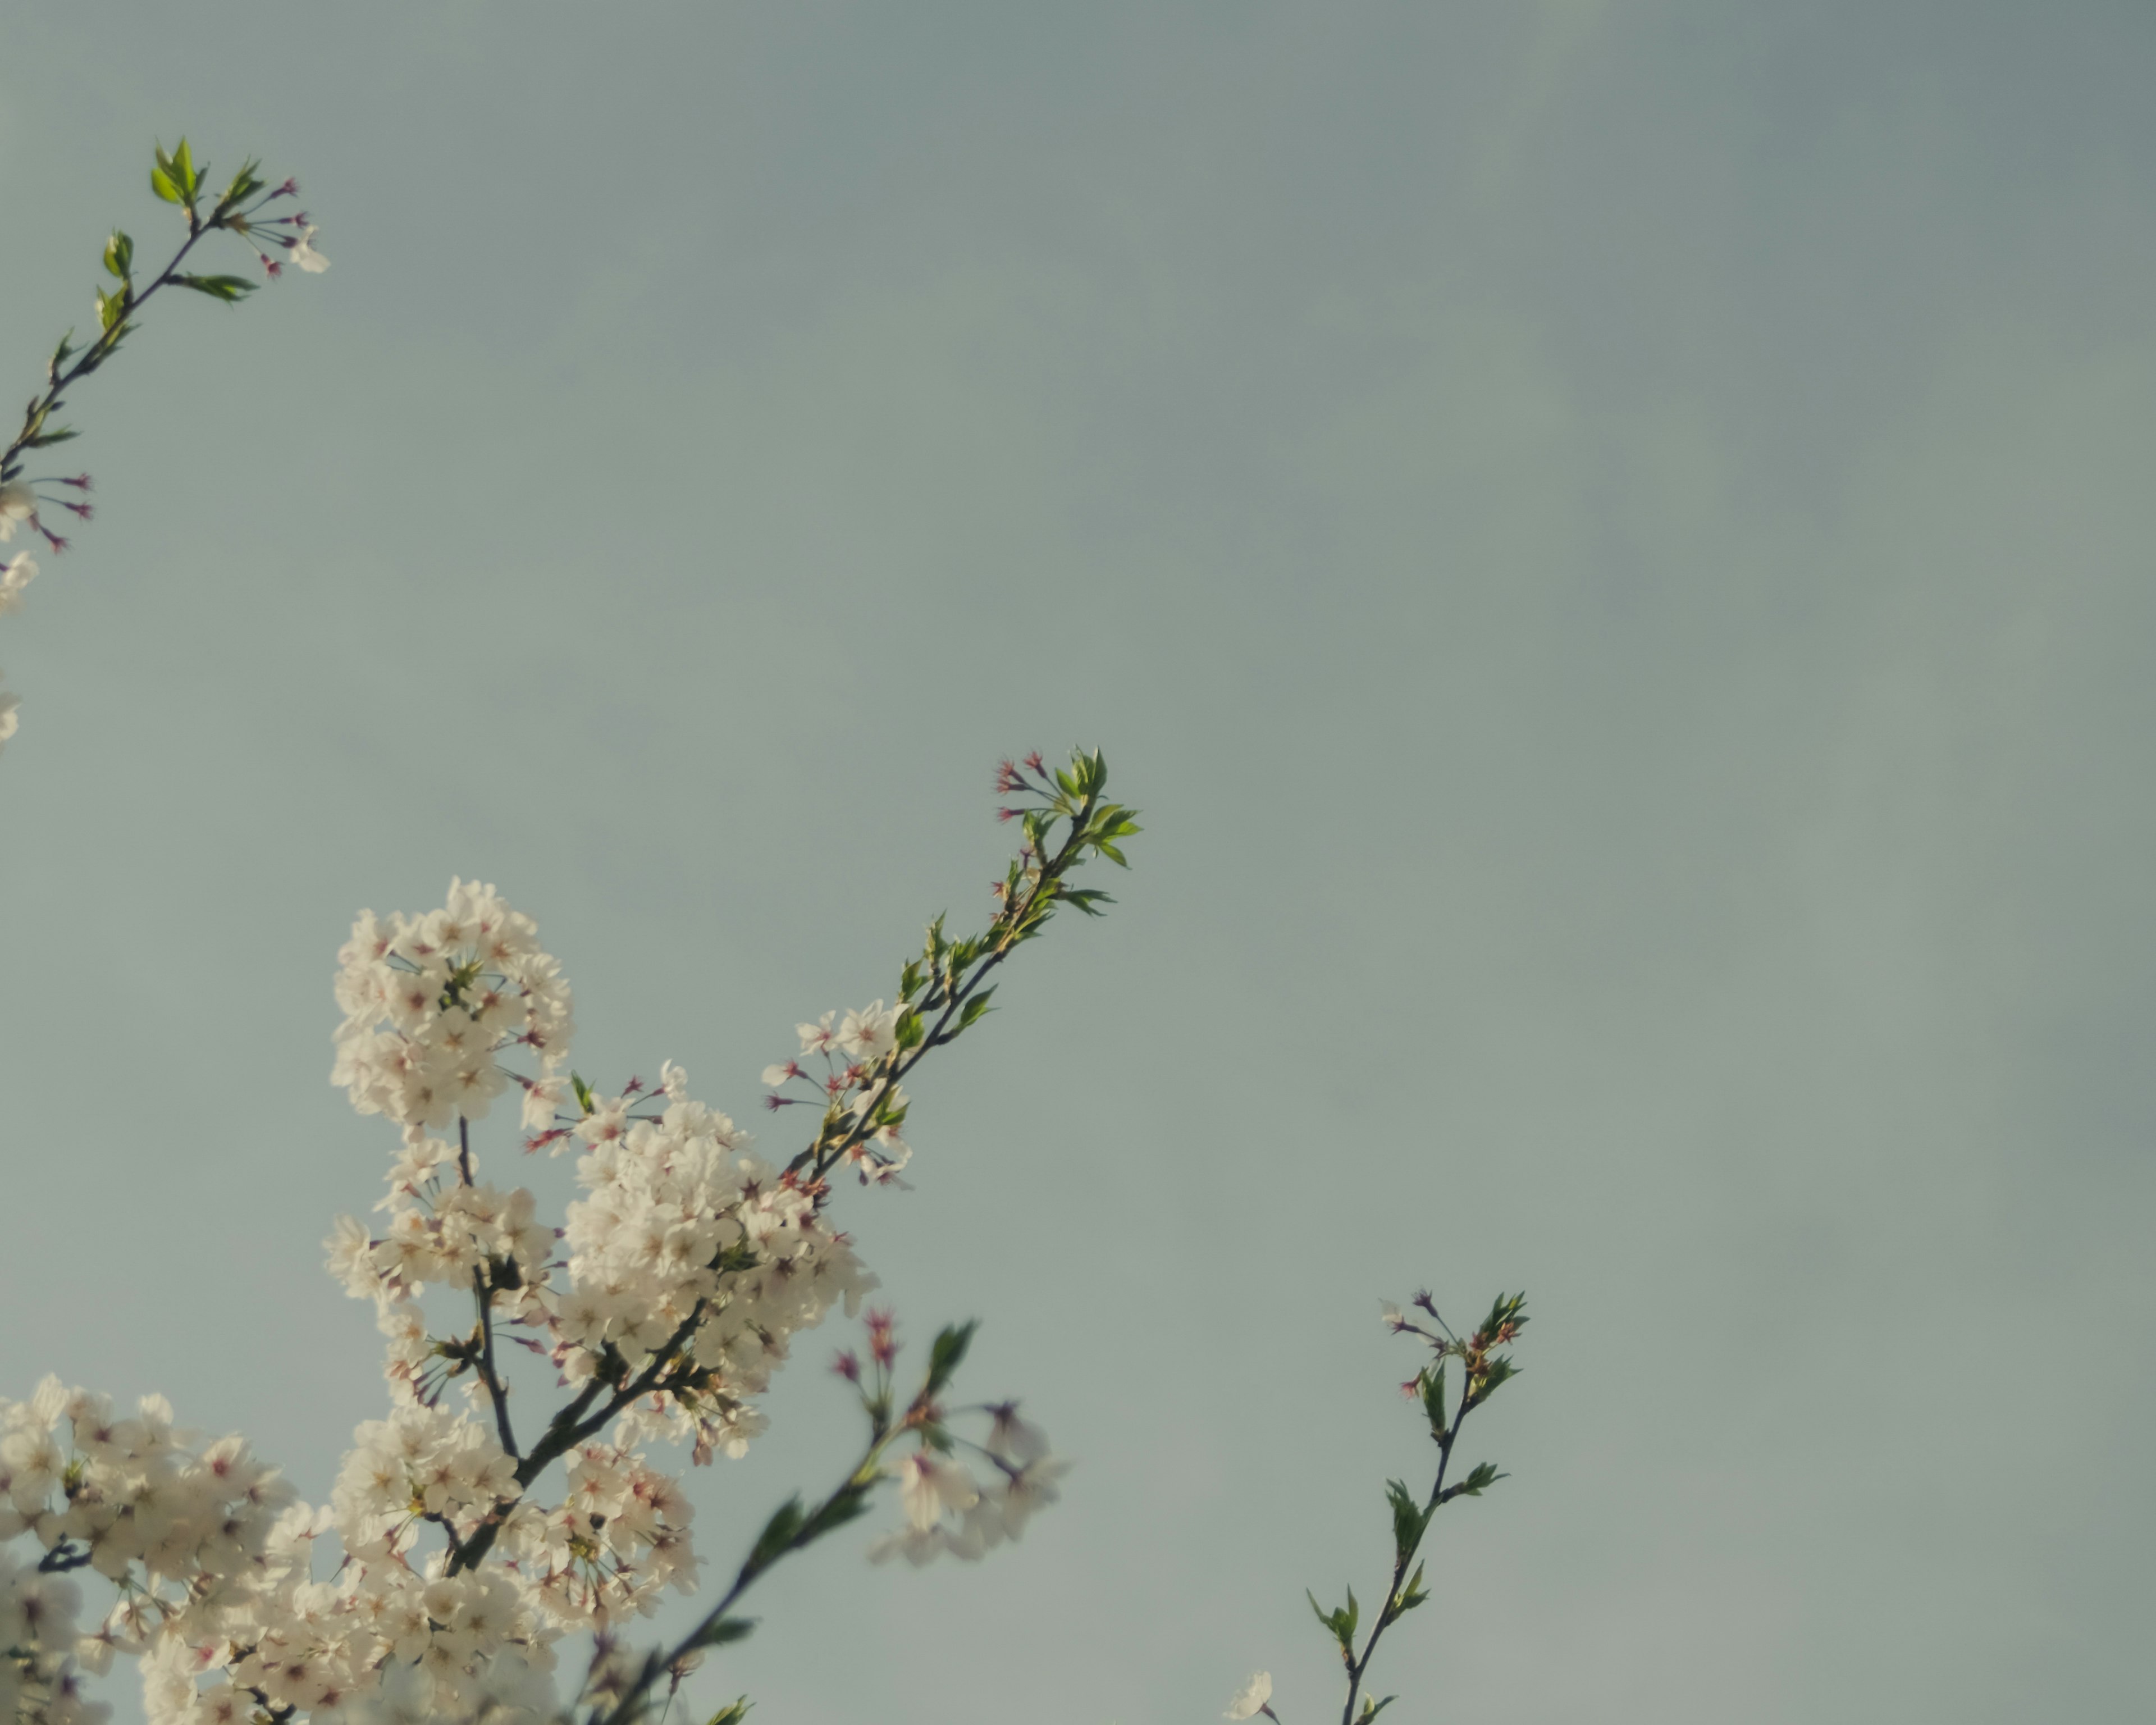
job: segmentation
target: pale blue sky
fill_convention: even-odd
[[[701,1095],[746,1115],[797,1019],[883,994],[927,915],[984,909],[998,755],[1096,742],[1147,822],[1116,915],[1028,952],[993,1021],[916,1087],[916,1191],[846,1199],[844,1214],[912,1332],[982,1316],[971,1386],[1019,1395],[1080,1463],[1065,1506],[980,1569],[875,1571],[834,1545],[768,1584],[762,1629],[706,1686],[777,1721],[1157,1725],[1214,1717],[1250,1669],[1270,1666],[1287,1725],[1338,1707],[1303,1587],[1379,1586],[1385,1476],[1424,1465],[1376,1303],[1427,1284],[1459,1308],[1525,1285],[1537,1321],[1478,1445],[1515,1476],[1440,1530],[1434,1605],[1389,1640],[1378,1677],[1402,1720],[1987,1722],[2149,1715],[2151,1209],[2156,348],[2155,15],[2139,4],[993,4],[17,3],[0,23],[3,362],[26,393],[117,219],[152,249],[151,139],[300,175],[334,268],[244,307],[172,306],[77,401],[101,513],[0,632],[25,724],[0,767],[0,1142],[15,1225],[0,1266],[0,1394],[54,1371],[248,1431],[319,1497],[352,1425],[379,1411],[372,1322],[318,1268],[331,1216],[372,1204],[391,1140],[327,1087],[332,956],[355,910],[429,907],[454,872],[486,877],[535,916],[576,983],[587,1074],[685,1062]],[[804,1347],[757,1455],[700,1479],[699,1541],[716,1569],[784,1492],[829,1476],[851,1431],[822,1366],[836,1331]]]

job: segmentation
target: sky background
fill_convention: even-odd
[[[1382,1481],[1428,1465],[1378,1303],[1429,1286],[1449,1314],[1526,1287],[1525,1374],[1469,1430],[1512,1478],[1439,1520],[1430,1604],[1387,1639],[1374,1679],[1403,1722],[2123,1721],[2154,1710],[2150,1206],[2156,461],[2156,14],[2138,3],[1261,4],[261,3],[16,0],[0,23],[0,330],[23,393],[61,329],[87,326],[99,247],[116,220],[155,256],[172,226],[144,179],[155,138],[300,176],[333,268],[224,308],[167,304],[72,403],[100,513],[0,631],[23,726],[0,762],[0,1125],[11,1227],[0,1272],[0,1394],[54,1372],[249,1435],[320,1500],[353,1425],[382,1411],[373,1321],[320,1270],[331,1217],[373,1203],[394,1137],[328,1087],[333,956],[357,909],[425,911],[455,873],[496,881],[567,965],[595,1081],[681,1060],[697,1093],[747,1121],[798,1019],[886,995],[929,915],[983,921],[1004,851],[989,783],[999,755],[1097,744],[1147,825],[1106,922],[1057,927],[1012,968],[998,1015],[913,1084],[914,1189],[839,1200],[909,1335],[980,1316],[967,1389],[1018,1396],[1078,1462],[1061,1507],[980,1568],[870,1568],[850,1532],[779,1572],[753,1601],[764,1626],[692,1692],[757,1697],[758,1723],[1204,1721],[1261,1666],[1286,1725],[1338,1707],[1337,1669],[1301,1593],[1378,1594],[1390,1551]],[[834,1480],[856,1418],[822,1365],[850,1330],[807,1337],[752,1457],[698,1476],[698,1544],[716,1574],[785,1493]],[[510,1121],[481,1149],[515,1178]]]

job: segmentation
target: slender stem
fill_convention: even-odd
[[[638,1679],[594,1725],[626,1725],[660,1672],[670,1669],[704,1642],[732,1606],[767,1570],[821,1534],[824,1519],[848,1495],[859,1493],[873,1482],[882,1451],[909,1426],[905,1421],[875,1435],[848,1477],[803,1519],[795,1536],[775,1551],[760,1557],[754,1550],[742,1564],[729,1589],[691,1630],[660,1657],[647,1660]]]
[[[1423,1541],[1419,1536],[1413,1545],[1398,1553],[1394,1573],[1383,1604],[1373,1623],[1359,1657],[1348,1660],[1348,1689],[1342,1718],[1343,1725],[1354,1725],[1354,1708],[1376,1646],[1384,1630],[1399,1615],[1397,1606],[1403,1583]],[[1435,1509],[1449,1499],[1443,1485],[1455,1446],[1467,1414],[1477,1404],[1471,1375],[1464,1375],[1461,1399],[1450,1428],[1440,1440],[1440,1459],[1432,1488],[1424,1505],[1425,1521]]]
[[[545,1434],[517,1466],[516,1478],[520,1491],[531,1484],[548,1466],[598,1431],[623,1409],[659,1385],[667,1371],[679,1363],[678,1354],[701,1319],[706,1303],[700,1300],[669,1338],[654,1353],[644,1369],[616,1392],[596,1414],[588,1412],[607,1386],[595,1378],[574,1401],[557,1413]],[[454,1574],[475,1568],[492,1548],[511,1500],[499,1505],[494,1513],[477,1528],[451,1561],[448,1573]]]
[[[508,1407],[506,1387],[497,1366],[495,1337],[491,1318],[492,1291],[490,1283],[490,1264],[484,1262],[472,1270],[472,1284],[477,1310],[480,1349],[475,1366],[489,1395],[501,1446],[512,1459],[519,1456]],[[476,1185],[469,1139],[469,1120],[459,1113],[458,1164],[462,1183],[468,1188]]]
[[[0,477],[12,477],[19,466],[18,458],[23,446],[45,417],[59,406],[62,393],[79,378],[104,362],[131,328],[133,317],[144,305],[173,279],[189,252],[212,228],[223,225],[220,218],[198,224],[191,212],[189,236],[146,289],[138,295],[130,294],[123,315],[86,347],[70,367],[52,376],[43,395],[33,398],[24,420],[24,427],[0,454]]]
[[[220,197],[206,218],[191,203],[183,207],[188,226],[188,236],[165,266],[140,294],[133,292],[131,280],[124,279],[121,285],[127,295],[121,316],[85,347],[67,369],[50,372],[46,390],[31,401],[22,428],[0,454],[0,480],[13,479],[20,470],[19,457],[27,442],[41,429],[44,419],[61,405],[62,392],[106,360],[133,327],[135,316],[158,291],[175,280],[183,260],[206,234],[220,229],[232,230],[234,215],[244,218],[280,194],[275,193],[242,211]]]
[[[1044,859],[1029,890],[1014,900],[990,926],[995,942],[961,983],[955,976],[940,999],[932,987],[928,998],[942,1009],[932,1029],[911,1050],[890,1054],[885,1071],[841,1127],[828,1122],[821,1136],[788,1165],[789,1173],[808,1168],[812,1179],[820,1179],[846,1151],[868,1137],[878,1104],[929,1052],[952,1039],[952,1024],[987,977],[1019,943],[1081,850],[1090,798],[1073,809],[1069,834],[1052,858]],[[673,1332],[652,1354],[644,1368],[594,1409],[609,1385],[595,1377],[572,1403],[559,1411],[516,1470],[519,1488],[529,1487],[551,1464],[594,1434],[641,1396],[667,1386],[663,1380],[682,1363],[682,1353],[707,1311],[708,1301],[700,1299]],[[489,1553],[511,1506],[506,1502],[452,1554],[448,1572],[454,1574],[474,1568]],[[485,1297],[482,1293],[482,1369],[490,1393],[497,1388]],[[517,1454],[508,1436],[505,1405],[497,1394],[495,1404],[506,1450]],[[459,1166],[468,1183],[472,1176],[460,1119]],[[745,1569],[736,1592],[757,1573]],[[891,1435],[879,1434],[875,1455]]]
[[[1045,862],[1030,891],[1004,910],[991,926],[1004,931],[990,951],[980,958],[962,986],[955,981],[942,1002],[942,1014],[914,1049],[889,1056],[889,1067],[860,1104],[845,1117],[849,1123],[834,1137],[826,1134],[788,1164],[791,1170],[809,1166],[813,1177],[821,1178],[847,1152],[868,1137],[877,1106],[931,1050],[951,1040],[951,1025],[990,972],[1011,953],[1035,910],[1060,881],[1080,848],[1085,822],[1074,814],[1069,834],[1052,860]]]

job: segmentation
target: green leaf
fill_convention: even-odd
[[[587,1117],[595,1111],[595,1102],[593,1094],[588,1085],[573,1070],[571,1075],[572,1089],[582,1113]]]
[[[870,1509],[874,1481],[865,1483],[851,1483],[831,1497],[802,1526],[793,1543],[799,1549],[859,1518]]]
[[[95,292],[95,305],[101,329],[109,331],[125,316],[131,298],[126,285],[123,285],[109,294],[100,290]]]
[[[29,438],[23,441],[22,448],[44,448],[71,439],[80,434],[75,429],[64,428]]]
[[[1487,1359],[1483,1374],[1474,1382],[1473,1404],[1479,1407],[1493,1395],[1496,1389],[1519,1373],[1508,1357],[1498,1356]]]
[[[1363,1712],[1358,1716],[1357,1725],[1367,1725],[1397,1697],[1390,1695],[1373,1702],[1366,1697]]]
[[[1477,1497],[1490,1486],[1505,1476],[1492,1464],[1484,1463],[1476,1466],[1466,1480],[1447,1489],[1445,1495],[1448,1499],[1455,1496]]]
[[[191,204],[196,198],[199,186],[199,178],[192,164],[189,146],[186,139],[182,136],[171,158],[172,177],[185,201]]]
[[[1426,1602],[1430,1595],[1420,1589],[1424,1566],[1419,1563],[1413,1575],[1394,1602],[1393,1614],[1395,1617]]]
[[[1495,1340],[1500,1330],[1509,1322],[1517,1330],[1524,1327],[1527,1320],[1523,1312],[1525,1296],[1522,1294],[1509,1296],[1502,1294],[1497,1296],[1479,1332],[1491,1341]]]
[[[1449,1427],[1445,1408],[1445,1365],[1441,1360],[1435,1369],[1425,1368],[1419,1375],[1421,1397],[1434,1437],[1442,1437]]]
[[[700,1631],[690,1643],[692,1648],[719,1646],[745,1640],[752,1633],[757,1620],[722,1617]]]
[[[757,1571],[767,1567],[789,1548],[805,1521],[798,1494],[790,1498],[773,1515],[758,1538],[744,1567],[745,1570]]]
[[[932,1345],[924,1393],[932,1397],[940,1392],[953,1375],[964,1358],[978,1326],[978,1321],[969,1321],[962,1325],[948,1326],[940,1331]]]
[[[131,275],[133,249],[131,239],[124,231],[116,230],[110,237],[104,254],[104,265],[110,275],[123,280]]]
[[[1359,1609],[1351,1587],[1348,1593],[1348,1604],[1328,1614],[1306,1589],[1306,1596],[1320,1622],[1335,1639],[1345,1656],[1351,1655],[1353,1640],[1359,1614]]]
[[[235,175],[219,199],[220,205],[228,206],[239,203],[260,188],[264,183],[255,174],[259,161],[249,158]]]
[[[741,1725],[750,1708],[753,1704],[747,1697],[744,1696],[712,1716],[706,1725]]]
[[[255,290],[259,285],[244,278],[228,275],[199,275],[180,274],[169,278],[177,285],[184,286],[227,303],[237,303],[244,295]]]
[[[153,168],[151,177],[151,184],[153,193],[164,202],[177,204],[183,202],[178,188],[160,150],[158,165]]]
[[[1387,1491],[1393,1514],[1397,1558],[1403,1562],[1419,1545],[1426,1530],[1430,1516],[1401,1481],[1388,1481]]]
[[[961,1030],[971,1026],[990,1009],[989,1001],[996,989],[993,986],[970,997],[963,1009],[957,1028]]]

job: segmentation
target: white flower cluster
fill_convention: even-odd
[[[345,1086],[359,1113],[382,1113],[403,1125],[438,1128],[459,1116],[476,1121],[509,1080],[495,1054],[520,1044],[536,1055],[542,1076],[527,1083],[525,1117],[533,1125],[549,1122],[563,1091],[557,1073],[567,1060],[572,1029],[570,993],[556,961],[539,949],[531,919],[507,909],[490,886],[454,880],[444,908],[413,920],[396,915],[386,925],[363,911],[341,952],[336,996],[346,1018],[337,1034],[332,1082]]]
[[[624,1420],[627,1434],[690,1439],[701,1461],[721,1449],[739,1456],[763,1422],[748,1399],[766,1389],[794,1333],[818,1324],[837,1301],[851,1313],[873,1282],[843,1235],[829,1229],[819,1213],[824,1192],[777,1171],[748,1152],[749,1138],[726,1117],[686,1098],[679,1067],[665,1068],[666,1105],[657,1118],[634,1113],[638,1097],[597,1098],[571,1134],[588,1147],[576,1172],[587,1195],[568,1206],[565,1231],[571,1290],[555,1306],[556,1358],[570,1382],[583,1381],[614,1358],[634,1374],[670,1345],[685,1353],[693,1372],[670,1380],[665,1395],[639,1402]]]
[[[18,552],[4,562],[0,562],[0,616],[21,608],[26,588],[38,572],[38,567],[28,552]]]
[[[12,1551],[0,1545],[0,1720],[38,1722],[38,1725],[98,1725],[110,1714],[107,1705],[85,1701],[81,1693],[82,1672],[74,1656],[82,1640],[76,1620],[82,1606],[80,1588],[67,1577],[23,1568]]]
[[[327,1244],[330,1268],[351,1294],[373,1301],[386,1342],[389,1417],[359,1426],[325,1509],[309,1508],[235,1436],[205,1445],[177,1430],[159,1398],[121,1418],[105,1399],[48,1380],[28,1404],[0,1404],[0,1722],[99,1725],[79,1685],[121,1651],[141,1659],[149,1725],[241,1725],[307,1715],[318,1725],[410,1725],[446,1719],[534,1725],[559,1716],[551,1673],[563,1635],[598,1635],[587,1699],[642,1680],[620,1659],[620,1625],[656,1609],[665,1588],[694,1591],[698,1567],[682,1484],[639,1447],[656,1439],[689,1444],[695,1461],[742,1453],[763,1420],[756,1404],[797,1337],[842,1303],[852,1312],[874,1281],[824,1215],[826,1183],[759,1160],[732,1120],[691,1098],[680,1067],[608,1098],[566,1076],[570,993],[533,927],[487,886],[454,881],[444,908],[418,918],[361,916],[341,955],[335,1081],[362,1113],[384,1113],[403,1127],[377,1230],[345,1217]],[[985,1486],[937,1449],[896,1464],[906,1524],[875,1553],[975,1557],[1019,1532],[1065,1471],[1038,1432],[1003,1406],[980,1452],[994,1471]],[[511,1080],[496,1059],[516,1047],[531,1050],[538,1076],[523,1076],[527,1148],[578,1147],[578,1187],[559,1231],[539,1222],[533,1194],[480,1183],[467,1127]],[[803,1029],[803,1045],[848,1057],[825,1089],[832,1118],[879,1122],[864,1166],[881,1178],[904,1163],[890,1063],[900,1019],[880,1004]],[[498,1343],[550,1362],[571,1398],[531,1450],[516,1446]],[[85,1633],[77,1570],[114,1582],[119,1603]],[[462,1327],[437,1334],[422,1301],[448,1288],[464,1301]],[[40,1565],[18,1563],[6,1543],[28,1533],[44,1548]],[[883,1371],[894,1346],[888,1314],[871,1316]],[[336,1548],[330,1580],[315,1579],[316,1541]],[[554,1460],[566,1475],[551,1507],[540,1488]],[[441,1404],[459,1378],[470,1404]]]
[[[824,1013],[818,1022],[797,1024],[800,1056],[765,1067],[761,1081],[774,1091],[767,1103],[774,1109],[799,1104],[808,1098],[786,1093],[797,1082],[809,1088],[828,1111],[827,1118],[875,1122],[844,1153],[863,1183],[906,1183],[897,1178],[912,1153],[898,1132],[909,1102],[903,1091],[880,1067],[896,1045],[901,1012],[878,1000],[865,1009]],[[803,1068],[802,1060],[820,1058],[825,1069],[820,1077]]]
[[[471,1290],[476,1276],[487,1283],[496,1321],[533,1326],[550,1326],[552,1316],[541,1293],[551,1270],[556,1231],[536,1223],[535,1195],[525,1188],[506,1192],[460,1178],[473,1161],[457,1148],[412,1125],[388,1175],[389,1193],[376,1207],[390,1214],[386,1233],[377,1238],[357,1219],[341,1216],[327,1244],[330,1271],[354,1297],[375,1300],[379,1327],[388,1338],[384,1372],[400,1399],[418,1402],[432,1397],[445,1366],[417,1297],[428,1283]],[[475,1398],[484,1393],[475,1378],[467,1383]]]
[[[19,552],[0,564],[0,616],[22,608],[25,589],[38,572],[38,567],[28,552]],[[0,485],[0,542],[13,538],[18,521],[34,517],[36,498],[30,488],[16,481]],[[0,746],[13,735],[18,726],[18,697],[0,689]]]
[[[670,1583],[685,1594],[695,1591],[697,1564],[687,1529],[693,1511],[675,1478],[650,1466],[642,1455],[618,1445],[593,1444],[572,1452],[567,1460],[568,1488],[563,1504],[548,1512],[522,1516],[513,1524],[519,1572],[533,1585],[543,1609],[556,1623],[603,1630],[622,1617],[655,1611],[660,1590]]]
[[[160,1397],[144,1398],[133,1415],[118,1415],[108,1399],[47,1378],[27,1404],[0,1404],[0,1541],[28,1534],[45,1550],[38,1567],[24,1570],[0,1547],[0,1702],[11,1686],[19,1713],[54,1722],[103,1717],[75,1698],[80,1671],[104,1671],[116,1651],[155,1659],[195,1640],[221,1642],[261,1619],[264,1602],[276,1591],[302,1543],[309,1515],[275,1471],[251,1456],[243,1439],[231,1435],[204,1445],[174,1425],[172,1407]],[[120,1600],[93,1632],[77,1634],[80,1591],[59,1572],[88,1567],[120,1587]]]
[[[1057,1486],[1071,1465],[1051,1455],[1045,1434],[1017,1415],[1014,1404],[993,1409],[993,1424],[982,1450],[994,1471],[990,1483],[981,1486],[962,1462],[927,1446],[901,1458],[890,1470],[899,1481],[903,1523],[870,1543],[868,1555],[877,1563],[899,1554],[917,1567],[943,1553],[975,1561],[1007,1540],[1017,1540],[1034,1512],[1060,1500]]]

